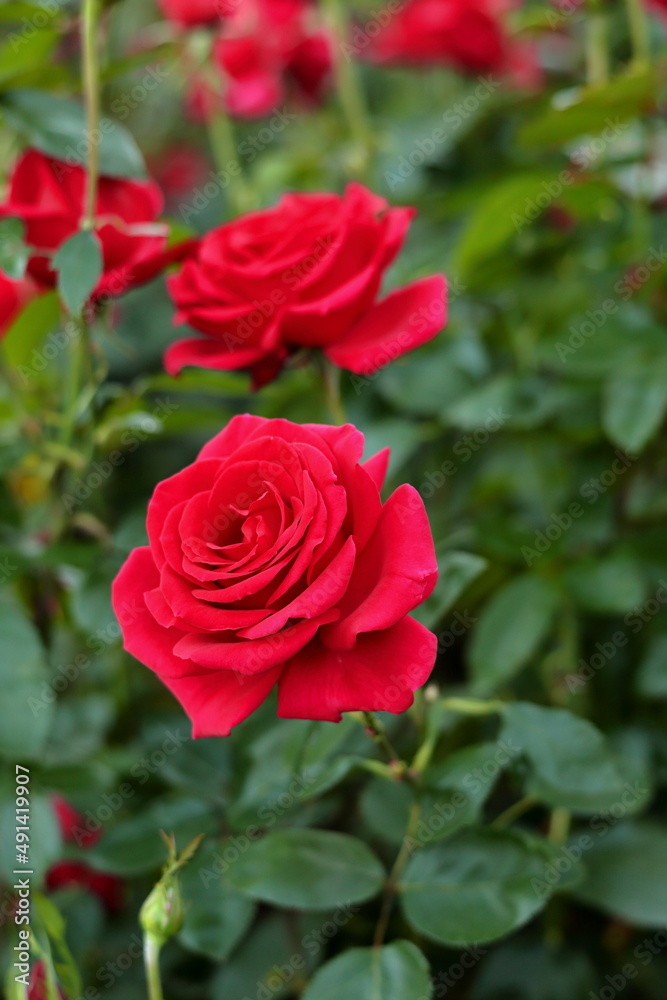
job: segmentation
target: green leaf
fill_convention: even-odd
[[[0,221],[0,269],[9,277],[16,280],[23,279],[29,255],[29,251],[24,242],[25,226],[21,219],[9,217]]]
[[[521,749],[522,754],[529,764],[530,770],[524,790],[549,805],[562,807],[583,815],[590,815],[618,804],[627,788],[627,783],[603,734],[588,720],[577,717],[567,710],[546,708],[534,704],[518,702],[505,706],[502,738]]]
[[[533,209],[537,205],[537,215],[549,204],[548,185],[555,183],[553,172],[540,171],[515,175],[504,179],[486,191],[473,211],[461,235],[454,262],[454,268],[459,271],[464,280],[468,279],[477,265],[495,254],[515,235],[534,220]],[[546,191],[545,205],[540,207],[539,197],[544,196]]]
[[[51,292],[40,296],[29,303],[10,327],[3,341],[7,360],[17,370],[22,383],[27,385],[47,367],[49,360],[39,351],[48,333],[57,326],[60,316],[60,306],[57,294]]]
[[[564,108],[552,108],[543,115],[528,123],[519,131],[518,138],[520,144],[526,146],[560,145],[568,140],[587,134],[605,136],[605,130],[609,130],[609,135],[620,134],[620,124],[642,113],[647,105],[655,100],[657,82],[654,69],[650,69],[643,72],[632,72],[619,77],[603,87],[596,86],[582,92],[581,99]]]
[[[81,996],[82,986],[81,977],[66,940],[66,934],[65,921],[52,900],[37,892],[33,898],[33,906],[35,913],[34,925],[36,925],[37,935],[45,934],[48,939],[58,979],[66,992],[67,996],[74,997]]]
[[[485,694],[512,678],[533,656],[549,632],[558,602],[558,594],[547,580],[532,574],[525,574],[510,581],[497,591],[485,607],[473,633],[469,654],[475,692]]]
[[[657,433],[667,412],[667,366],[657,360],[654,364],[635,371],[621,370],[614,373],[605,386],[603,410],[603,427],[610,440],[633,455],[638,455]]]
[[[474,983],[471,1000],[555,1000],[571,1000],[575,998],[589,998],[597,982],[597,973],[592,962],[585,953],[561,946],[531,941],[512,940],[494,949],[484,960]]]
[[[64,303],[72,315],[78,315],[97,285],[103,271],[102,249],[99,237],[91,231],[80,231],[64,242],[53,259],[53,265],[58,274],[58,290]]]
[[[89,142],[84,109],[80,103],[38,90],[20,89],[5,92],[0,108],[9,124],[21,134],[29,145],[69,164],[85,165]],[[123,126],[106,117],[100,122],[100,134],[98,143],[101,172],[104,176],[138,178],[145,176],[145,167],[141,153],[132,136]]]
[[[478,829],[461,832],[444,844],[417,851],[408,864],[399,886],[402,905],[406,918],[415,930],[434,941],[455,946],[492,941],[522,926],[544,906],[550,891],[548,886],[538,893],[532,882],[537,879],[542,887],[547,865],[554,855],[546,842],[530,839],[513,832]]]
[[[0,596],[0,632],[2,636],[3,655],[0,659],[0,685],[9,710],[5,711],[0,732],[0,754],[22,763],[39,756],[50,728],[53,712],[53,697],[44,698],[44,692],[52,696],[53,692],[49,686],[42,646],[32,625],[27,619],[21,605],[8,592]]]
[[[617,821],[612,816],[606,821],[601,819],[595,829],[599,841],[586,853],[586,870],[584,879],[575,891],[576,896],[588,904],[599,908],[626,922],[639,927],[663,927],[667,922],[667,832],[657,825],[646,823],[626,823],[614,828],[609,828]]]
[[[345,996],[359,1000],[430,1000],[433,994],[433,986],[430,978],[428,962],[420,950],[409,941],[398,941],[381,948],[355,948],[341,954],[318,970],[303,995],[303,1000],[338,1000]]]
[[[651,698],[667,698],[667,634],[663,633],[652,638],[649,642],[645,655],[640,664],[637,677],[637,690],[641,695]]]
[[[184,926],[179,936],[181,942],[185,947],[204,955],[215,961],[226,961],[234,949],[245,935],[255,915],[255,904],[226,883],[219,875],[222,845],[208,843],[199,851],[194,859],[181,873],[182,894],[187,907]]]
[[[581,607],[600,614],[621,614],[634,610],[644,601],[646,593],[646,583],[642,569],[636,558],[622,551],[611,553],[603,558],[593,559],[582,558],[568,569],[563,575],[564,581]]]
[[[227,876],[232,885],[250,897],[279,906],[306,910],[326,909],[369,899],[380,891],[384,878],[384,871],[379,861],[365,844],[348,835],[321,830],[288,829],[271,832],[245,850],[231,866]]]
[[[23,82],[29,82],[21,79],[35,70],[39,70],[50,61],[54,49],[60,39],[60,34],[56,30],[43,28],[30,34],[11,33],[0,47],[0,88],[19,85]]]
[[[433,627],[451,610],[471,584],[485,571],[488,565],[487,561],[481,557],[464,551],[449,551],[438,559],[440,575],[435,590],[425,603],[415,610],[414,616],[429,628]]]
[[[200,834],[210,832],[214,825],[214,819],[207,804],[197,799],[180,797],[176,799],[160,799],[128,818],[124,816],[106,831],[100,843],[87,853],[91,865],[101,870],[122,875],[134,875],[151,872],[161,867],[165,859],[164,845],[159,835],[159,830],[174,834],[179,844],[187,843]],[[100,826],[105,826],[108,813],[118,811],[126,807],[133,807],[133,800],[137,793],[138,782],[121,782],[116,792],[100,797],[99,806],[91,808],[92,819],[87,828],[93,830],[98,816],[104,816],[104,821],[100,820]]]
[[[319,926],[313,927],[311,914],[307,922],[295,916],[291,928],[284,914],[274,913],[256,923],[249,934],[227,962],[220,968],[211,985],[212,1000],[230,1000],[238,998],[266,998],[270,1000],[280,1000],[287,995],[293,996],[295,985],[312,969],[314,958],[320,951],[326,940],[321,934]],[[349,915],[346,911],[342,911],[343,918]],[[298,934],[298,945],[295,938]]]

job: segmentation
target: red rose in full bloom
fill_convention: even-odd
[[[10,278],[0,271],[0,339],[4,336],[22,310],[37,293],[36,286],[30,278],[15,280]]]
[[[124,884],[118,876],[94,869],[83,860],[76,858],[59,861],[50,867],[45,878],[47,889],[54,890],[73,886],[85,889],[98,897],[111,913],[121,908],[124,895]],[[53,806],[60,825],[62,837],[66,843],[74,843],[85,849],[93,847],[101,835],[100,830],[88,830],[83,816],[68,802],[60,796],[54,796]]]
[[[206,234],[195,256],[169,280],[169,289],[177,308],[176,322],[186,322],[208,337],[178,341],[166,353],[165,366],[174,375],[187,365],[219,369],[250,368],[258,385],[274,376],[290,352],[303,347],[320,348],[334,364],[358,374],[368,374],[433,338],[446,322],[446,285],[442,275],[422,279],[377,301],[382,278],[403,244],[414,210],[409,208],[394,208],[356,182],[347,187],[345,194],[287,194],[276,207],[241,217]]]
[[[214,55],[222,72],[224,99],[228,112],[239,117],[252,118],[268,114],[284,99],[290,88],[305,101],[313,103],[321,100],[333,66],[331,42],[327,33],[314,20],[316,12],[312,4],[304,0],[244,0],[224,23],[215,44]]]
[[[438,577],[433,542],[422,499],[410,485],[400,486],[383,505],[379,494],[388,459],[385,451],[362,465],[363,435],[353,426],[296,425],[286,420],[239,415],[203,449],[195,463],[157,486],[149,506],[147,523],[150,545],[133,550],[114,583],[112,597],[127,651],[156,672],[181,703],[194,723],[194,737],[224,735],[254,711],[277,685],[279,717],[339,721],[343,712],[358,710],[404,711],[412,704],[414,691],[426,682],[436,659],[436,637],[408,614],[430,594]]]
[[[96,231],[102,247],[104,272],[95,291],[95,296],[118,295],[157,276],[168,264],[183,257],[192,244],[184,243],[167,250],[168,226],[156,222],[163,205],[162,193],[154,181],[135,181],[104,176],[100,178],[96,210]],[[28,150],[17,161],[11,177],[8,197],[0,206],[0,215],[20,218],[26,224],[25,241],[34,250],[28,264],[28,274],[43,288],[55,287],[56,275],[49,260],[62,244],[79,230],[84,208],[86,172],[82,167],[49,157],[36,150]]]
[[[164,16],[169,20],[182,27],[193,27],[215,23],[218,19],[231,11],[240,0],[159,0],[159,6]]]

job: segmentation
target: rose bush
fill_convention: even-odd
[[[202,240],[195,255],[169,281],[169,289],[177,309],[176,322],[187,323],[207,336],[179,341],[167,350],[164,366],[174,375],[187,365],[221,369],[251,369],[256,385],[274,378],[290,354],[301,348],[319,348],[337,366],[361,374],[371,373],[430,340],[443,328],[446,320],[446,288],[443,276],[425,278],[377,300],[383,276],[400,250],[415,212],[410,208],[395,208],[360,184],[349,184],[344,194],[289,194],[275,207],[245,216],[211,231]]]
[[[435,665],[436,637],[407,614],[429,596],[438,577],[431,533],[421,497],[411,486],[402,486],[383,505],[379,496],[388,458],[385,452],[362,464],[363,436],[351,425],[340,427],[296,424],[246,415],[236,418],[202,450],[196,463],[157,486],[148,509],[149,546],[133,551],[114,583],[113,600],[128,652],[155,671],[181,702],[194,724],[194,736],[225,735],[259,706],[277,685],[279,717],[340,721],[341,713],[356,710],[405,711]]]

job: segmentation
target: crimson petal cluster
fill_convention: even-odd
[[[289,354],[300,348],[319,348],[337,366],[362,375],[371,374],[398,357],[432,339],[446,323],[446,283],[442,274],[421,279],[377,301],[384,274],[400,250],[415,212],[413,208],[395,208],[360,184],[352,183],[342,195],[327,193],[286,195],[276,207],[241,217],[206,234],[197,251],[167,283],[177,309],[176,322],[187,323],[207,337],[183,339],[170,347],[164,361],[169,374],[176,374],[186,365],[218,369],[250,369],[258,386],[276,376]]]
[[[431,593],[438,576],[432,538],[421,496],[410,486],[401,486],[383,505],[380,494],[388,457],[386,452],[362,464],[363,436],[354,426],[297,425],[284,420],[243,415],[236,418],[202,450],[195,463],[157,486],[149,506],[147,524],[150,544],[132,552],[113,585],[113,600],[127,650],[154,671],[179,700],[194,723],[194,736],[225,735],[261,704],[275,685],[278,689],[278,713],[281,717],[339,721],[343,712],[357,710],[405,711],[434,666],[437,638],[408,614]]]

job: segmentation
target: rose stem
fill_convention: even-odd
[[[421,805],[418,800],[412,804],[405,836],[399,853],[395,861],[386,884],[380,914],[374,936],[373,946],[377,948],[381,947],[385,938],[398,888],[399,881],[414,848],[413,842],[421,815]]]
[[[644,4],[646,0],[626,0],[626,6],[633,52],[633,65],[638,69],[646,66],[650,61],[650,38],[648,17]]]
[[[161,983],[159,964],[160,945],[153,935],[146,933],[144,941],[144,957],[149,993],[149,1000],[164,1000]]]
[[[351,135],[358,148],[359,160],[356,165],[359,175],[364,178],[370,167],[372,148],[372,134],[366,108],[365,99],[354,61],[343,50],[347,35],[347,6],[340,0],[325,0],[325,7],[334,48],[333,57],[339,98],[348,123]]]
[[[229,183],[225,189],[231,216],[243,215],[254,207],[253,193],[245,178],[237,147],[234,125],[225,108],[220,83],[220,76],[217,67],[209,61],[206,71],[206,81],[212,92],[213,98],[212,108],[206,110],[206,118],[209,140],[214,159],[219,172],[228,178]]]
[[[87,176],[83,219],[81,225],[84,230],[94,230],[99,174],[99,143],[96,139],[100,114],[99,62],[98,55],[97,33],[100,9],[99,0],[84,0],[81,29],[82,37],[83,67],[82,66],[89,150],[87,164]]]
[[[587,78],[588,84],[592,86],[603,85],[609,80],[608,32],[607,14],[604,7],[605,0],[588,0],[588,5],[586,22],[586,48]]]
[[[331,417],[336,424],[341,425],[346,423],[346,416],[343,404],[341,390],[340,369],[339,369],[322,356],[321,370],[326,402]]]

